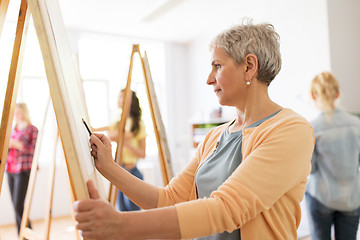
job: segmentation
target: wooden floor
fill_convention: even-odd
[[[51,222],[50,233],[50,240],[78,240],[82,238],[78,238],[77,233],[74,222],[71,216],[65,216],[63,217],[59,217],[53,218]],[[18,240],[16,225],[9,225],[1,226],[0,224],[0,240]],[[44,227],[44,221],[32,221],[32,228],[35,233],[40,236],[44,236],[45,232]],[[300,240],[311,240],[310,236],[297,239]],[[358,233],[358,239],[360,240],[360,233]],[[45,239],[44,237],[41,239]]]
[[[81,239],[77,237],[77,232],[73,221],[71,216],[65,216],[63,217],[59,217],[53,218],[51,222],[50,233],[50,240],[77,240]],[[18,240],[16,225],[6,225],[4,226],[0,226],[0,240]],[[44,236],[45,232],[44,227],[44,221],[32,221],[32,228],[37,235]],[[299,240],[311,240],[311,237],[302,237],[304,238],[299,238]],[[358,239],[360,239],[360,232],[358,235]],[[43,236],[41,239],[45,239]]]
[[[74,223],[71,216],[61,217],[53,218],[51,222],[50,233],[50,240],[79,240],[77,237],[77,232],[75,229]],[[0,226],[0,240],[18,240],[16,225],[7,225],[5,226]],[[44,231],[44,221],[32,221],[32,229],[40,236],[44,236],[45,232]],[[301,238],[301,240],[312,240],[309,238]]]
[[[77,236],[77,232],[73,221],[70,215],[63,217],[57,217],[52,219],[50,229],[50,240],[78,240]],[[6,225],[4,226],[0,226],[0,240],[17,240],[18,238],[16,225]],[[36,235],[40,236],[44,239],[45,232],[44,225],[44,221],[32,221],[32,228]]]

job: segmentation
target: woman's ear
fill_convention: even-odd
[[[311,91],[311,96],[314,101],[316,100],[316,95],[312,92]]]
[[[257,55],[252,54],[248,54],[245,58],[245,62],[246,70],[245,72],[246,76],[246,81],[250,81],[256,76],[258,69],[258,60],[256,56]]]

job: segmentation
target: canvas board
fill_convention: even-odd
[[[106,199],[103,182],[98,172],[95,168],[93,160],[90,153],[89,139],[89,135],[81,119],[89,120],[86,111],[79,76],[76,71],[75,62],[72,55],[64,23],[57,0],[29,0],[29,5],[33,18],[35,27],[43,57],[51,97],[62,142],[72,189],[74,194],[75,200],[84,199],[89,197],[86,185],[87,180],[92,179],[99,192],[101,198]]]

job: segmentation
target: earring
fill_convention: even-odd
[[[247,81],[246,84],[249,86],[251,83],[251,81]]]

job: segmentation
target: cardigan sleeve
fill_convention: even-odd
[[[182,238],[191,238],[205,236],[226,231],[230,232],[240,227],[260,214],[260,213],[269,209],[284,196],[290,192],[295,195],[293,197],[299,199],[304,193],[300,190],[295,193],[292,190],[302,183],[309,173],[310,169],[310,161],[314,143],[313,131],[310,124],[299,123],[293,124],[287,124],[276,127],[271,126],[266,129],[244,131],[243,148],[243,161],[228,179],[215,191],[211,194],[210,198],[205,198],[175,205],[176,207]],[[285,211],[284,209],[285,214],[292,214]],[[244,142],[248,142],[247,146]]]
[[[187,165],[183,171],[170,181],[170,182],[167,186],[163,188],[159,188],[159,192],[158,203],[157,208],[161,207],[170,206],[180,202],[189,201],[191,198],[191,194],[193,186],[194,179],[198,161],[195,156],[192,161]]]

